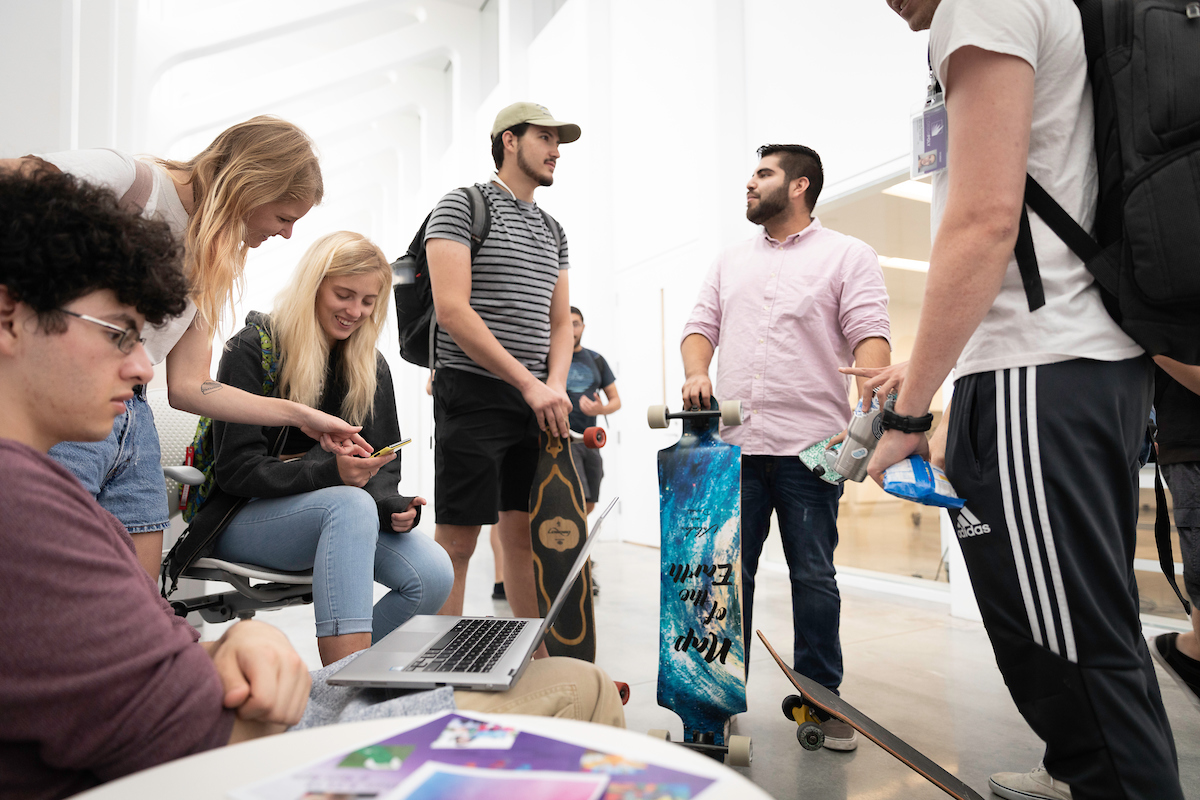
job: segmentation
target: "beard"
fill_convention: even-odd
[[[551,186],[553,183],[553,174],[546,175],[542,175],[536,172],[532,164],[527,161],[525,157],[522,149],[518,149],[516,154],[517,156],[517,165],[522,172],[541,186]]]
[[[766,196],[760,196],[758,206],[754,208],[747,208],[746,216],[749,221],[756,224],[763,224],[788,209],[788,192],[786,184]]]

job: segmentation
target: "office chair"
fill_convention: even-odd
[[[236,591],[168,600],[178,616],[185,616],[197,610],[204,620],[211,623],[227,622],[235,618],[248,619],[258,612],[312,602],[312,572],[286,572],[249,564],[228,561],[212,557],[205,557],[196,560],[180,577],[185,579],[221,582],[232,586]],[[162,453],[162,463],[170,507],[173,513],[178,509],[182,485],[197,486],[205,479],[203,473],[194,467],[182,466],[186,449],[194,439],[198,416],[170,407],[166,389],[150,389],[146,396],[154,414]]]

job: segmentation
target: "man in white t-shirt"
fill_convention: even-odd
[[[928,404],[952,367],[957,375],[949,420],[945,471],[967,506],[952,516],[999,667],[1021,714],[1046,744],[1043,770],[993,775],[991,789],[1008,798],[1182,798],[1173,741],[1140,625],[1132,562],[1135,540],[1138,455],[1151,402],[1152,374],[1149,360],[1109,317],[1087,269],[1035,215],[1029,216],[1046,302],[1032,311],[1013,255],[1027,171],[1085,228],[1091,227],[1096,198],[1093,113],[1079,12],[1070,0],[887,0],[913,30],[930,29],[930,66],[945,92],[949,167],[935,175],[932,214],[934,241],[917,337],[908,367],[873,379],[885,389],[900,385],[896,407],[869,469],[872,477],[915,451],[927,455]]]

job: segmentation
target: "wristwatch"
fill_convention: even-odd
[[[879,419],[883,430],[897,430],[906,434],[926,432],[932,427],[933,413],[928,413],[924,416],[916,417],[898,414],[893,409],[890,402],[881,409]]]

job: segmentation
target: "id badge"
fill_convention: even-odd
[[[912,116],[913,145],[910,176],[913,180],[946,169],[948,144],[946,108],[941,93],[932,98],[931,103]]]

